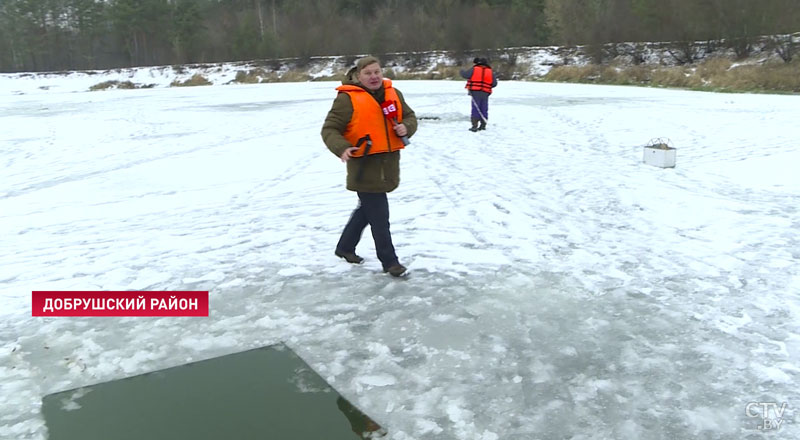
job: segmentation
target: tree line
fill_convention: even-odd
[[[137,66],[231,61],[275,58],[439,50],[462,51],[521,46],[585,44],[600,48],[604,42],[717,40],[745,55],[756,36],[800,31],[800,8],[796,7],[797,0],[0,0],[0,72],[101,69]],[[598,61],[604,55],[598,50]]]

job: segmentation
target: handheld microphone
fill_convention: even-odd
[[[394,126],[398,125],[397,118],[397,107],[394,101],[384,101],[381,105],[382,110],[385,116]],[[410,142],[407,136],[402,136],[401,140],[404,146],[408,146]]]

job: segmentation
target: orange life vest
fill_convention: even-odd
[[[336,88],[339,92],[348,93],[353,107],[353,114],[342,136],[354,146],[359,146],[359,149],[351,156],[358,157],[364,156],[367,146],[366,142],[358,143],[369,134],[372,145],[366,154],[370,155],[395,151],[404,148],[401,138],[397,136],[392,127],[392,123],[386,118],[380,104],[371,94],[361,87],[352,85],[343,85]],[[397,109],[397,122],[402,123],[402,105],[398,96],[389,79],[383,79],[383,85],[385,92],[385,101],[395,101]]]
[[[491,68],[480,65],[474,66],[472,76],[468,81],[466,87],[467,88],[472,91],[482,91],[491,94],[492,90],[493,74]]]

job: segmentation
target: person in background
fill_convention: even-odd
[[[492,70],[487,58],[476,57],[473,61],[474,66],[469,69],[464,70],[460,70],[461,76],[468,80],[466,86],[472,102],[471,119],[471,127],[469,130],[473,132],[486,129],[486,125],[488,121],[488,100],[493,88],[497,86],[497,79]]]
[[[369,56],[358,60],[354,71],[350,71],[337,89],[338,93],[324,122],[321,132],[322,139],[330,151],[347,164],[346,188],[357,193],[359,204],[351,215],[336,246],[335,255],[350,263],[359,264],[364,260],[354,252],[366,225],[370,226],[375,244],[376,252],[385,272],[396,277],[406,274],[406,267],[399,263],[390,234],[389,209],[387,194],[398,187],[400,178],[400,150],[404,148],[402,137],[411,137],[417,130],[417,120],[414,112],[407,104],[401,92],[393,87],[391,80],[383,78],[379,59]],[[387,119],[381,105],[392,100],[395,104],[397,115],[396,121]]]

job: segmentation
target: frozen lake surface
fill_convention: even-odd
[[[800,172],[800,96],[738,95],[621,87],[502,82],[491,97],[487,132],[468,133],[469,100],[461,82],[396,81],[420,119],[419,131],[403,154],[401,186],[389,196],[394,246],[412,275],[399,281],[381,273],[368,230],[358,252],[368,260],[362,266],[351,266],[333,256],[333,248],[357,198],[344,189],[344,165],[323,146],[318,131],[335,95],[331,82],[16,94],[10,82],[0,82],[0,319],[0,439],[44,439],[47,434],[39,406],[47,394],[284,341],[335,388],[388,430],[390,439],[759,439],[763,418],[745,410],[751,402],[787,403],[776,438],[800,438]],[[209,290],[211,315],[203,318],[31,318],[31,290]],[[662,169],[642,164],[642,146],[655,137],[668,137],[677,149],[677,168]]]

